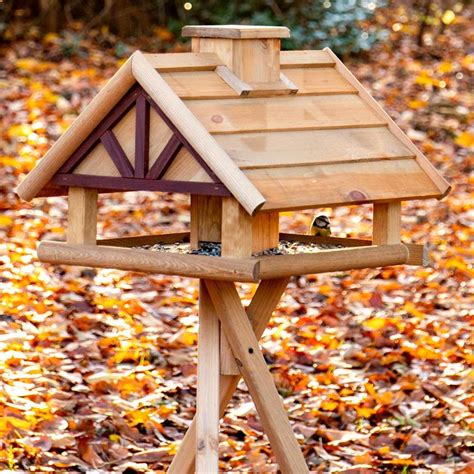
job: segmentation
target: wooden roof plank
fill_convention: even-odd
[[[289,210],[321,207],[400,199],[409,199],[435,197],[438,192],[436,187],[414,159],[399,159],[352,163],[300,166],[302,167],[270,168],[251,170],[246,170],[245,174],[262,193],[267,201],[261,210]]]
[[[344,95],[316,96],[293,96],[247,99],[225,99],[210,101],[188,100],[186,105],[198,120],[202,124],[212,133],[235,133],[259,131],[320,129],[384,126],[385,122],[355,94]]]
[[[319,67],[315,68],[299,67],[285,68],[285,74],[298,88],[297,95],[328,94],[338,94],[357,93],[356,88],[352,85],[333,67]]]
[[[214,71],[186,71],[184,72],[165,72],[161,73],[162,77],[180,98],[185,99],[213,99],[239,97],[239,94],[229,85]],[[223,68],[228,69],[223,66],[218,66],[218,68]]]
[[[334,59],[324,50],[296,50],[292,51],[280,51],[280,65],[281,69],[299,67],[326,67],[335,65]]]
[[[325,48],[324,51],[327,52],[334,61],[336,70],[357,89],[362,100],[371,107],[378,116],[385,120],[391,132],[406,146],[415,154],[416,159],[420,166],[429,177],[439,190],[438,198],[442,198],[450,191],[451,187],[449,184],[425,156],[420,151],[416,146],[398,126],[386,112],[383,108],[370,94],[349,70],[329,48]]]
[[[252,169],[266,167],[275,167],[296,166],[337,162],[366,161],[377,159],[387,159],[407,157],[414,157],[413,153],[391,134],[386,126],[372,128],[350,128],[338,130],[318,130],[290,131],[285,133],[273,132],[261,132],[215,135],[216,140],[241,169]]]
[[[198,53],[188,52],[186,53],[166,53],[158,54],[142,53],[145,58],[150,64],[154,68],[162,72],[205,71],[212,71],[218,66],[224,64],[217,54],[213,53]]]

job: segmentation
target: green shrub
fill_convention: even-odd
[[[328,46],[340,55],[355,53],[370,49],[375,42],[384,39],[388,36],[387,31],[377,27],[370,21],[373,17],[376,9],[387,5],[385,0],[335,0],[313,1],[272,1],[244,0],[237,2],[225,2],[221,0],[191,0],[192,10],[186,11],[184,24],[219,24],[238,23],[268,25],[285,25],[291,29],[291,38],[283,42],[284,49],[322,48]],[[179,36],[178,27],[183,26],[178,22],[174,22],[168,26]]]

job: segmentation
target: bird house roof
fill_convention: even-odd
[[[443,197],[449,190],[449,185],[424,156],[332,52],[326,49],[321,51],[281,51],[279,55],[280,75],[272,84],[247,83],[234,74],[216,53],[133,54],[20,185],[17,192],[24,199],[29,200],[37,196],[64,194],[68,186],[96,187],[101,191],[153,190],[234,196],[251,215],[259,210],[288,210],[380,201]]]

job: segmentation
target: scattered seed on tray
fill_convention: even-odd
[[[193,250],[190,249],[190,244],[186,242],[177,242],[175,243],[159,243],[151,245],[145,245],[135,248],[139,248],[153,251],[186,254],[212,256],[221,256],[221,244],[212,242],[200,242],[199,249]],[[316,253],[322,250],[344,248],[339,244],[335,245],[307,243],[282,240],[277,247],[266,250],[260,253],[253,254],[253,256],[264,256],[289,255],[303,253]]]

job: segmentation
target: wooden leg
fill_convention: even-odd
[[[282,294],[285,290],[288,282],[287,278],[268,280],[261,282],[252,301],[247,309],[247,314],[252,324],[253,329],[257,338],[261,337]],[[194,455],[194,448],[196,441],[196,419],[195,417],[180,445],[179,449],[172,462],[168,470],[168,474],[192,474],[194,471],[195,460]],[[231,398],[236,389],[241,377],[241,374],[234,376],[220,375],[220,416],[222,417]]]
[[[283,404],[274,384],[273,379],[267,367],[251,325],[246,313],[241,304],[239,296],[234,283],[206,280],[206,285],[239,367],[256,407],[263,425],[283,474],[309,473],[303,455],[289,423]]]
[[[240,375],[240,371],[236,364],[234,356],[222,326],[220,326],[220,371],[221,375]]]
[[[219,351],[219,321],[210,298],[204,281],[200,279],[200,293],[198,351],[198,367],[196,425],[196,473],[201,474],[218,474],[219,418],[219,378],[220,374]]]

